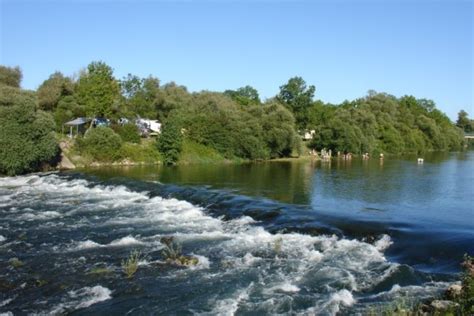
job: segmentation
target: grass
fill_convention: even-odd
[[[122,160],[126,159],[132,162],[147,163],[156,163],[162,161],[161,155],[157,148],[155,139],[151,138],[147,139],[142,139],[140,144],[125,142],[121,146],[119,154]]]
[[[178,162],[179,164],[202,163],[208,163],[225,162],[226,160],[220,153],[213,149],[204,145],[196,143],[190,140],[184,139],[182,146],[182,150]]]
[[[137,251],[133,251],[129,254],[128,258],[122,261],[122,269],[127,278],[132,278],[137,271],[138,269],[138,264],[141,258],[141,252]]]
[[[94,267],[86,274],[95,275],[99,275],[108,274],[113,272],[112,270],[106,267]]]

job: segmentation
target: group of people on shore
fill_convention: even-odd
[[[320,155],[318,155],[317,151],[314,149],[310,150],[310,155],[313,156],[320,156],[322,161],[330,161],[332,157],[332,151],[331,149],[327,150],[325,148],[321,150]],[[353,156],[354,155],[350,152],[346,152],[342,153],[339,150],[337,153],[337,157],[338,159],[347,160],[352,160]],[[362,159],[364,160],[368,160],[370,159],[370,155],[366,152],[366,153],[362,154]],[[380,153],[379,157],[380,161],[384,159],[384,154]]]

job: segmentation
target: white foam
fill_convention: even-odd
[[[4,236],[0,235],[0,242],[3,242],[7,240]]]
[[[249,294],[250,290],[253,286],[253,282],[245,289],[237,291],[234,297],[229,298],[217,301],[213,309],[209,315],[226,315],[231,316],[235,314],[238,309],[240,304],[244,301],[249,299]]]
[[[269,291],[272,292],[276,292],[281,291],[279,292],[295,293],[300,291],[300,288],[295,285],[288,283],[285,282],[285,283],[280,284],[270,288]]]
[[[374,245],[379,251],[383,251],[390,247],[393,243],[389,235],[384,234],[380,239],[376,241]]]
[[[86,241],[77,242],[77,245],[72,249],[75,250],[80,250],[96,248],[104,246],[100,244],[90,240],[86,240]]]
[[[34,211],[30,209],[32,213],[26,213],[19,216],[18,219],[30,221],[37,220],[48,220],[60,217],[62,216],[62,214],[56,211],[41,211],[33,214]]]
[[[89,249],[105,247],[120,247],[134,245],[142,245],[145,243],[131,236],[126,236],[119,239],[113,241],[108,244],[101,244],[91,240],[82,241],[73,243],[74,244],[68,248],[73,251]]]
[[[198,260],[198,264],[194,266],[192,266],[188,267],[192,270],[198,270],[205,269],[209,269],[210,265],[210,260],[206,257],[201,255],[197,255],[193,254],[192,256],[197,258]]]
[[[138,245],[142,245],[143,243],[143,242],[131,236],[127,236],[113,241],[108,245],[113,246],[121,246]]]
[[[63,314],[75,310],[86,308],[92,305],[100,302],[105,301],[111,298],[112,291],[105,287],[98,285],[92,287],[85,287],[75,291],[68,291],[68,301],[64,303],[59,304],[48,313],[50,314]]]
[[[3,307],[7,305],[11,302],[17,297],[15,296],[16,297],[9,298],[2,301],[0,301],[0,307]]]
[[[43,177],[34,176],[30,178],[6,183],[16,183],[15,191],[7,188],[13,184],[4,186],[14,194],[20,192],[33,199],[45,193],[56,193],[48,197],[48,202],[68,206],[68,211],[62,213],[53,211],[39,212],[23,207],[17,207],[20,214],[32,218],[40,216],[54,218],[80,213],[82,218],[101,218],[102,212],[107,211],[107,217],[99,223],[84,220],[85,229],[90,225],[101,225],[106,229],[122,225],[126,234],[108,243],[101,244],[91,239],[72,243],[65,250],[84,250],[98,248],[141,245],[145,252],[164,246],[159,241],[160,237],[172,235],[177,242],[185,244],[183,249],[188,249],[186,243],[194,245],[204,242],[213,246],[194,248],[193,256],[198,258],[198,264],[183,271],[210,269],[209,257],[227,262],[218,272],[212,271],[215,278],[224,278],[231,276],[250,275],[258,280],[256,294],[264,293],[263,297],[247,302],[253,285],[243,289],[234,289],[234,295],[226,296],[220,291],[210,303],[213,314],[234,314],[242,304],[248,310],[265,309],[268,302],[283,304],[281,298],[311,294],[315,305],[311,311],[318,313],[337,313],[342,306],[350,306],[356,302],[351,291],[357,292],[372,288],[393,272],[396,265],[386,261],[383,252],[392,242],[389,236],[384,235],[372,245],[364,242],[331,236],[313,236],[296,233],[282,234],[272,234],[259,225],[250,217],[244,216],[228,221],[208,215],[205,209],[184,201],[159,197],[150,198],[146,192],[133,192],[123,186],[92,186],[85,180],[74,180],[66,181],[54,174]],[[91,302],[110,298],[110,290],[98,286],[69,293],[69,301],[56,308],[61,313],[84,307]],[[159,229],[147,237],[127,235],[136,223],[146,228]],[[140,261],[139,265],[148,265],[160,258],[149,258]],[[169,277],[180,277],[180,273],[174,272]],[[280,310],[275,306],[275,313]],[[57,246],[61,251],[65,248]]]

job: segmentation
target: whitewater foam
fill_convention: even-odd
[[[111,298],[112,291],[105,287],[98,285],[92,287],[85,287],[78,290],[68,292],[68,298],[66,298],[66,302],[59,304],[48,313],[54,315],[58,314],[62,314],[76,310],[89,307],[94,304],[105,301]]]

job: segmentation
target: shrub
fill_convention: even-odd
[[[107,127],[97,127],[88,130],[85,135],[83,139],[78,139],[78,143],[80,151],[89,155],[93,158],[99,161],[114,161],[120,157],[119,153],[122,143],[120,136],[116,134],[113,130]]]
[[[131,123],[129,123],[122,126],[117,126],[116,131],[121,138],[124,142],[136,143],[140,143],[141,138],[138,129],[135,124]]]
[[[2,86],[0,89],[0,174],[15,175],[30,172],[39,171],[50,165],[57,163],[59,155],[59,149],[53,132],[55,125],[52,116],[47,113],[37,110],[35,98],[29,93],[16,88]]]

